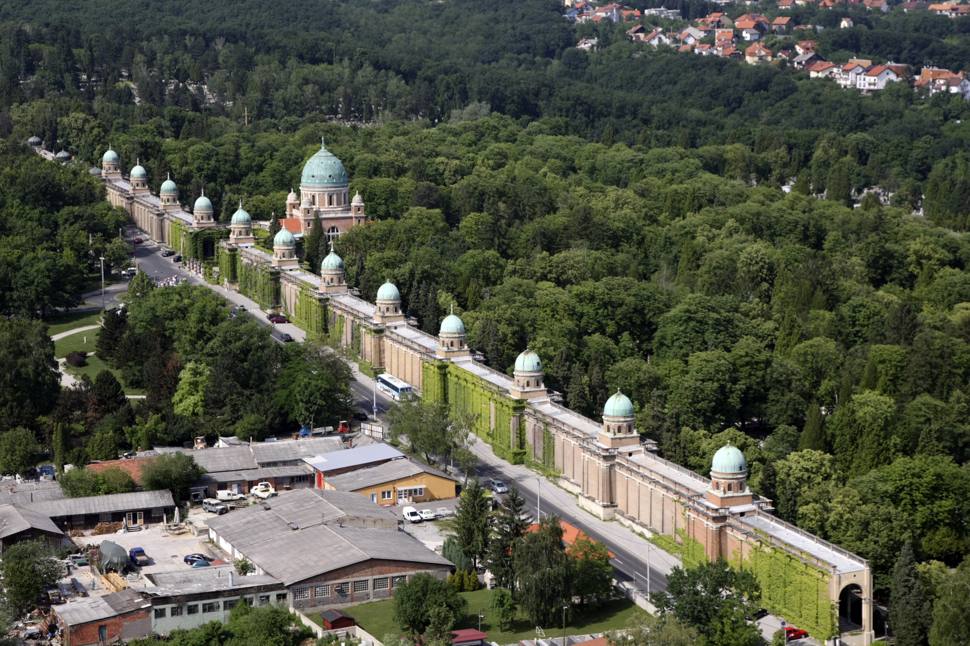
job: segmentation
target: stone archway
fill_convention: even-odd
[[[859,585],[854,583],[846,586],[842,589],[839,595],[839,610],[838,617],[840,630],[844,632],[849,631],[858,630],[863,627],[863,611],[864,607],[863,598],[863,590]]]

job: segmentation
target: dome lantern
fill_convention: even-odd
[[[519,399],[529,399],[547,396],[543,380],[543,367],[538,354],[532,350],[528,348],[519,354],[514,363],[513,376],[513,385],[512,396]]]
[[[296,240],[293,234],[283,226],[275,236],[273,242],[273,266],[282,269],[296,269],[300,266],[296,254]]]
[[[301,177],[301,189],[327,188],[346,187],[349,183],[349,177],[341,161],[326,148],[324,140],[321,138],[321,148],[305,163]]]
[[[460,355],[464,356],[468,354],[468,349],[466,343],[466,330],[463,322],[460,317],[454,314],[454,306],[452,303],[449,314],[441,321],[439,329],[437,349],[436,355],[440,358],[447,358]]]
[[[747,486],[747,463],[742,451],[730,443],[720,448],[714,455],[711,464],[711,485],[705,493],[705,499],[718,507],[730,507],[740,505],[751,504],[753,500],[753,495]]]
[[[101,162],[102,174],[107,175],[120,173],[120,159],[117,153],[109,147],[103,155]]]
[[[166,179],[161,185],[159,192],[159,197],[163,207],[178,207],[178,187],[168,174]]]
[[[320,292],[325,294],[342,293],[347,291],[344,272],[345,267],[342,259],[334,250],[334,242],[332,239],[329,246],[330,250],[327,256],[321,261],[320,270]]]
[[[404,322],[404,316],[401,307],[401,296],[397,287],[388,280],[378,288],[376,300],[375,320],[379,323]]]
[[[244,210],[241,198],[237,209],[233,214],[230,221],[230,234],[229,241],[235,244],[247,246],[255,243],[255,239],[252,233],[252,219],[249,213]]]

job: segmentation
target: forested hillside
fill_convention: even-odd
[[[970,420],[970,200],[970,110],[959,97],[919,98],[902,85],[868,97],[778,69],[636,49],[605,28],[602,52],[581,53],[557,2],[289,2],[124,4],[87,0],[68,4],[0,2],[0,130],[9,138],[0,190],[4,257],[47,253],[53,266],[72,261],[93,268],[82,238],[110,233],[119,214],[101,205],[83,168],[60,170],[12,150],[35,133],[93,163],[110,142],[128,168],[140,157],[156,185],[170,171],[187,202],[204,186],[225,221],[240,198],[257,220],[279,211],[321,135],[342,160],[376,221],[339,239],[350,282],[369,298],[388,277],[400,287],[406,308],[431,333],[452,303],[469,328],[470,343],[503,372],[527,345],[542,355],[547,381],[575,409],[596,417],[609,393],[619,386],[636,401],[639,430],[658,441],[663,455],[704,473],[713,450],[730,440],[746,452],[756,490],[775,500],[779,515],[871,559],[881,597],[885,599],[894,559],[908,539],[920,560],[955,565],[969,552]],[[150,397],[110,429],[116,447],[186,439],[194,423],[228,432],[291,423],[296,416],[260,386],[270,380],[277,394],[290,384],[280,355],[251,329],[237,330],[214,305],[199,304],[201,337],[166,324],[192,310],[182,293],[167,300],[150,294],[136,305],[106,356]],[[45,308],[72,304],[70,274],[35,298],[13,279],[1,302],[4,313],[38,317]],[[183,380],[187,392],[209,371],[232,377],[205,377],[205,407],[176,409],[170,401]],[[75,451],[99,428],[71,408],[62,420],[77,427]],[[245,381],[219,357],[258,356],[271,365],[247,364]],[[895,193],[890,205],[860,191],[875,184]],[[18,420],[44,436],[47,419]],[[50,197],[51,183],[60,191],[78,187],[70,200]],[[229,346],[227,331],[239,331],[245,347]],[[36,413],[50,413],[49,397]]]

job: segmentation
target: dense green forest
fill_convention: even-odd
[[[292,428],[309,414],[297,394],[324,387],[340,405],[315,413],[325,420],[343,413],[345,377],[328,363],[326,384],[313,383],[303,351],[283,350],[207,292],[134,285],[127,314],[107,321],[99,354],[133,386],[147,390],[145,404],[121,404],[114,376],[59,395],[45,372],[54,358],[38,319],[75,304],[124,215],[109,208],[88,169],[110,142],[128,168],[140,157],[156,184],[171,172],[188,203],[203,185],[225,221],[240,198],[259,220],[279,211],[321,136],[344,163],[375,221],[339,239],[350,282],[368,297],[388,277],[400,287],[407,311],[430,333],[453,304],[469,329],[470,344],[503,372],[526,345],[542,355],[547,382],[573,408],[595,418],[609,392],[619,386],[636,401],[640,431],[658,441],[662,455],[705,473],[713,450],[729,440],[746,451],[754,488],[775,501],[778,514],[871,560],[881,600],[889,597],[895,559],[908,541],[933,585],[946,589],[947,570],[970,554],[970,467],[970,237],[970,109],[958,96],[919,97],[902,84],[868,97],[779,69],[638,49],[604,26],[602,51],[581,53],[557,3],[294,2],[278,7],[253,0],[225,5],[171,2],[153,6],[92,1],[0,4],[0,200],[0,312],[13,318],[0,327],[11,363],[0,393],[4,428],[26,427],[45,445],[76,462],[147,444],[185,441],[195,430],[257,436]],[[32,156],[21,143],[34,133],[75,153],[82,162],[61,168]],[[894,193],[889,205],[863,190],[876,184]]]

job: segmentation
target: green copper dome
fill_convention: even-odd
[[[634,408],[631,400],[625,395],[618,390],[615,394],[610,397],[605,404],[603,411],[603,416],[618,417],[634,417]]]
[[[399,291],[394,284],[388,281],[383,284],[378,290],[377,295],[377,300],[382,301],[400,301],[401,297]]]
[[[114,150],[108,149],[104,154],[102,158],[103,163],[117,163],[121,160],[118,155]]]
[[[344,271],[344,263],[340,256],[336,254],[332,249],[327,256],[321,261],[321,271]]]
[[[532,350],[526,350],[519,354],[515,362],[514,368],[514,372],[540,372],[542,369],[541,361],[538,355]]]
[[[747,474],[747,465],[746,460],[742,452],[736,447],[729,444],[719,449],[713,457],[711,471],[723,474]]]
[[[349,177],[341,161],[322,144],[320,149],[306,163],[302,172],[301,187],[322,188],[346,186],[349,182]]]
[[[175,182],[168,178],[162,184],[160,188],[159,195],[178,195],[178,190]]]
[[[236,212],[232,215],[230,223],[232,225],[251,225],[252,219],[249,213],[242,208],[241,203]]]
[[[295,247],[296,241],[292,233],[284,228],[278,232],[274,238],[274,247]]]
[[[465,327],[461,319],[456,315],[450,314],[442,320],[440,327],[439,335],[449,334],[454,335],[465,335]]]
[[[137,163],[130,171],[130,178],[134,180],[143,180],[147,179],[147,173],[144,167]]]
[[[204,195],[204,192],[195,200],[193,208],[193,213],[213,213],[213,206],[209,198]]]

